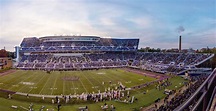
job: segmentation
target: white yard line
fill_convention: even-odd
[[[11,87],[7,89],[10,90],[12,87],[13,89],[13,85],[17,82],[16,81],[17,80],[21,78],[23,77],[21,76],[19,76],[19,78],[16,76],[15,75],[12,79],[16,78],[18,79],[15,79],[15,81],[13,81],[10,79],[11,80],[8,80],[4,79],[7,80],[1,83],[3,83],[9,81],[10,81],[9,85],[11,85]],[[24,75],[28,72],[26,72],[21,75]]]
[[[81,80],[80,78],[79,80],[81,83],[86,92],[88,92],[85,86]],[[75,74],[77,75],[76,72]]]
[[[45,87],[51,77],[51,75],[47,80],[43,87],[39,93],[40,95],[41,93]]]
[[[82,82],[81,79],[80,81],[82,85],[86,91],[87,92],[88,92],[86,88]]]
[[[84,75],[84,76],[92,85],[93,87],[94,85],[85,75],[86,74],[81,74],[83,75]]]
[[[76,91],[73,81],[72,82],[74,93],[76,93]]]
[[[53,91],[56,84],[56,82],[59,76],[59,73],[56,78],[53,86],[52,89],[51,95],[53,95]]]
[[[5,77],[7,78],[8,79],[4,79],[0,81],[3,82],[11,81],[11,79],[17,78],[17,74],[13,74],[15,73],[19,73],[19,77],[23,77],[21,76],[24,75],[28,72],[22,73],[20,75],[20,71],[16,71],[16,72],[11,73],[7,75],[1,77],[1,79]],[[11,74],[13,75],[10,75]],[[8,76],[9,76],[10,77],[8,77]],[[7,77],[6,77],[6,76],[7,76]]]
[[[6,75],[6,76],[2,76],[1,79],[3,78],[6,77],[7,79],[0,80],[3,84],[4,82],[11,81],[12,79],[17,78],[17,75]],[[21,78],[21,75],[24,75],[25,73],[24,73],[20,75]],[[6,77],[7,76],[7,77]],[[9,77],[8,77],[9,76]]]
[[[81,83],[86,92],[88,92],[85,86],[81,80],[80,78],[79,80]],[[77,75],[77,73],[74,74]]]
[[[107,88],[103,85],[101,85],[102,83],[98,80],[94,78],[91,76],[91,78],[92,78],[99,83],[99,85],[104,87],[104,89]]]
[[[64,96],[65,88],[65,80],[63,80],[63,94]],[[64,74],[64,79],[65,77],[65,72]]]
[[[74,89],[71,89],[71,86],[70,89],[73,90],[74,90],[74,93],[76,93],[76,90],[74,85],[74,81],[72,81],[70,82],[71,85],[71,83],[72,82],[72,84],[73,88]]]
[[[119,75],[116,73],[114,73],[116,76],[113,77],[118,78],[122,80],[124,80],[120,82],[126,81],[125,82],[129,80],[123,78],[126,78],[128,77],[126,77],[125,76],[128,76],[129,79],[130,78],[131,80],[131,76],[130,76],[126,74],[124,74],[124,76],[125,77],[117,76]],[[122,76],[123,73],[118,71],[118,73],[121,73]]]
[[[28,86],[32,86],[32,85],[25,85],[21,88],[19,90],[17,90],[18,93],[20,90]],[[29,76],[29,77],[22,81],[28,80],[27,79],[29,79],[30,77],[37,75],[37,74],[31,74],[31,76]],[[36,79],[36,77],[33,78],[33,79],[30,81],[29,82],[33,82],[34,79]],[[35,72],[34,72],[35,73]],[[39,74],[38,74],[39,75]],[[38,77],[38,76],[37,76]]]
[[[20,82],[16,83],[18,84],[22,81],[24,81],[24,82],[31,77],[35,75],[33,74],[28,77],[24,79],[23,78]],[[20,87],[17,91],[19,91],[24,87],[29,85],[23,85],[21,89]],[[11,87],[7,90],[10,90],[14,87]]]
[[[103,76],[106,76],[106,78],[110,78],[111,80],[113,80],[113,78],[117,79],[116,78],[120,80],[123,80],[121,82],[127,81],[127,80],[111,75],[112,77],[109,76],[106,76],[106,74],[103,75]],[[112,78],[112,77],[114,77]],[[113,74],[113,73],[112,73]],[[115,75],[116,75],[116,74]]]
[[[45,77],[45,73],[42,78],[34,85],[37,86],[37,84]],[[33,88],[29,91],[28,92],[28,93],[32,91],[33,89]]]

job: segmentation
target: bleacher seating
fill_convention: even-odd
[[[87,69],[96,68],[102,68],[121,67],[130,66],[145,69],[151,71],[163,73],[170,72],[175,73],[179,72],[183,70],[188,66],[193,66],[198,63],[212,55],[208,54],[202,54],[192,53],[194,54],[187,53],[189,54],[181,53],[119,53],[115,52],[111,53],[109,52],[110,53],[105,53],[85,54],[78,56],[56,56],[49,54],[44,54],[30,55],[22,56],[21,62],[19,63],[17,67],[21,69],[41,69],[62,70]]]
[[[20,53],[21,59],[16,67],[22,69],[57,70],[67,70],[86,69],[103,68],[122,67],[126,67],[126,66],[138,68],[156,72],[165,73],[169,72],[173,73],[177,73],[183,71],[186,67],[199,65],[199,64],[208,59],[212,56],[209,54],[185,53],[163,53],[157,52],[153,53],[145,52],[137,52],[138,45],[139,43],[139,39],[122,39],[106,38],[102,38],[94,36],[48,36],[50,37],[35,38],[37,37],[24,38],[20,46],[21,46]]]

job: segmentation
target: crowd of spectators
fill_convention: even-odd
[[[190,54],[178,53],[120,53],[114,52],[112,53],[100,53],[84,54],[76,56],[74,55],[69,56],[65,56],[49,54],[39,54],[23,55],[22,58],[17,67],[23,69],[40,69],[61,70],[68,70],[85,69],[106,68],[119,67],[123,67],[127,66],[139,68],[155,72],[165,73],[169,72],[176,73],[185,70],[185,68],[189,66],[193,66],[198,63],[203,61],[212,55],[202,54],[198,54],[194,53]]]
[[[212,55],[208,54],[186,53],[165,53],[157,52],[153,53],[143,52],[132,52],[137,50],[138,42],[139,44],[139,39],[121,39],[105,38],[101,38],[96,41],[71,41],[67,40],[57,41],[53,40],[49,41],[44,41],[34,37],[30,38],[24,38],[21,44],[21,50],[22,54],[26,52],[33,52],[35,53],[30,55],[21,55],[21,60],[17,66],[18,68],[25,69],[39,69],[62,70],[68,70],[85,69],[100,68],[123,67],[127,66],[139,68],[155,72],[164,73],[170,72],[173,73],[177,73],[185,70],[186,67],[190,66],[194,66],[204,61]],[[74,55],[69,56],[59,55],[57,56],[51,53],[63,53],[72,51],[111,51],[104,53],[93,53],[85,54],[78,56],[72,56]]]
[[[138,53],[134,60],[133,61],[132,66],[134,67],[138,67],[147,70],[161,73],[165,73],[169,72],[173,73],[177,73],[182,71],[185,70],[186,67],[192,67],[204,61],[209,57],[212,55],[210,54],[206,54],[188,53],[160,53],[156,52],[158,53]]]
[[[203,76],[201,75],[202,76],[197,76],[191,77],[191,79],[187,85],[188,85],[187,89],[182,92],[184,93],[176,92],[175,95],[177,95],[173,97],[170,101],[167,99],[164,100],[164,104],[160,106],[157,110],[158,111],[172,111],[179,106],[190,97],[203,82],[204,82],[208,75]],[[188,108],[188,109],[184,109],[187,110],[191,110],[189,109],[191,107],[188,107]]]

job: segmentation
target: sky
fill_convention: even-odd
[[[6,48],[6,50],[13,51],[15,46],[19,46],[24,37],[41,37],[49,35],[74,35],[78,34],[85,35],[91,35],[103,37],[124,38],[140,38],[139,48],[146,47],[159,48],[163,49],[178,48],[178,43],[179,35],[182,35],[182,48],[185,49],[191,48],[198,49],[205,47],[216,47],[216,0],[0,0],[0,49]]]

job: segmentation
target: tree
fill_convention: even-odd
[[[14,52],[7,52],[9,58],[10,57],[14,59],[15,57],[15,56]]]

